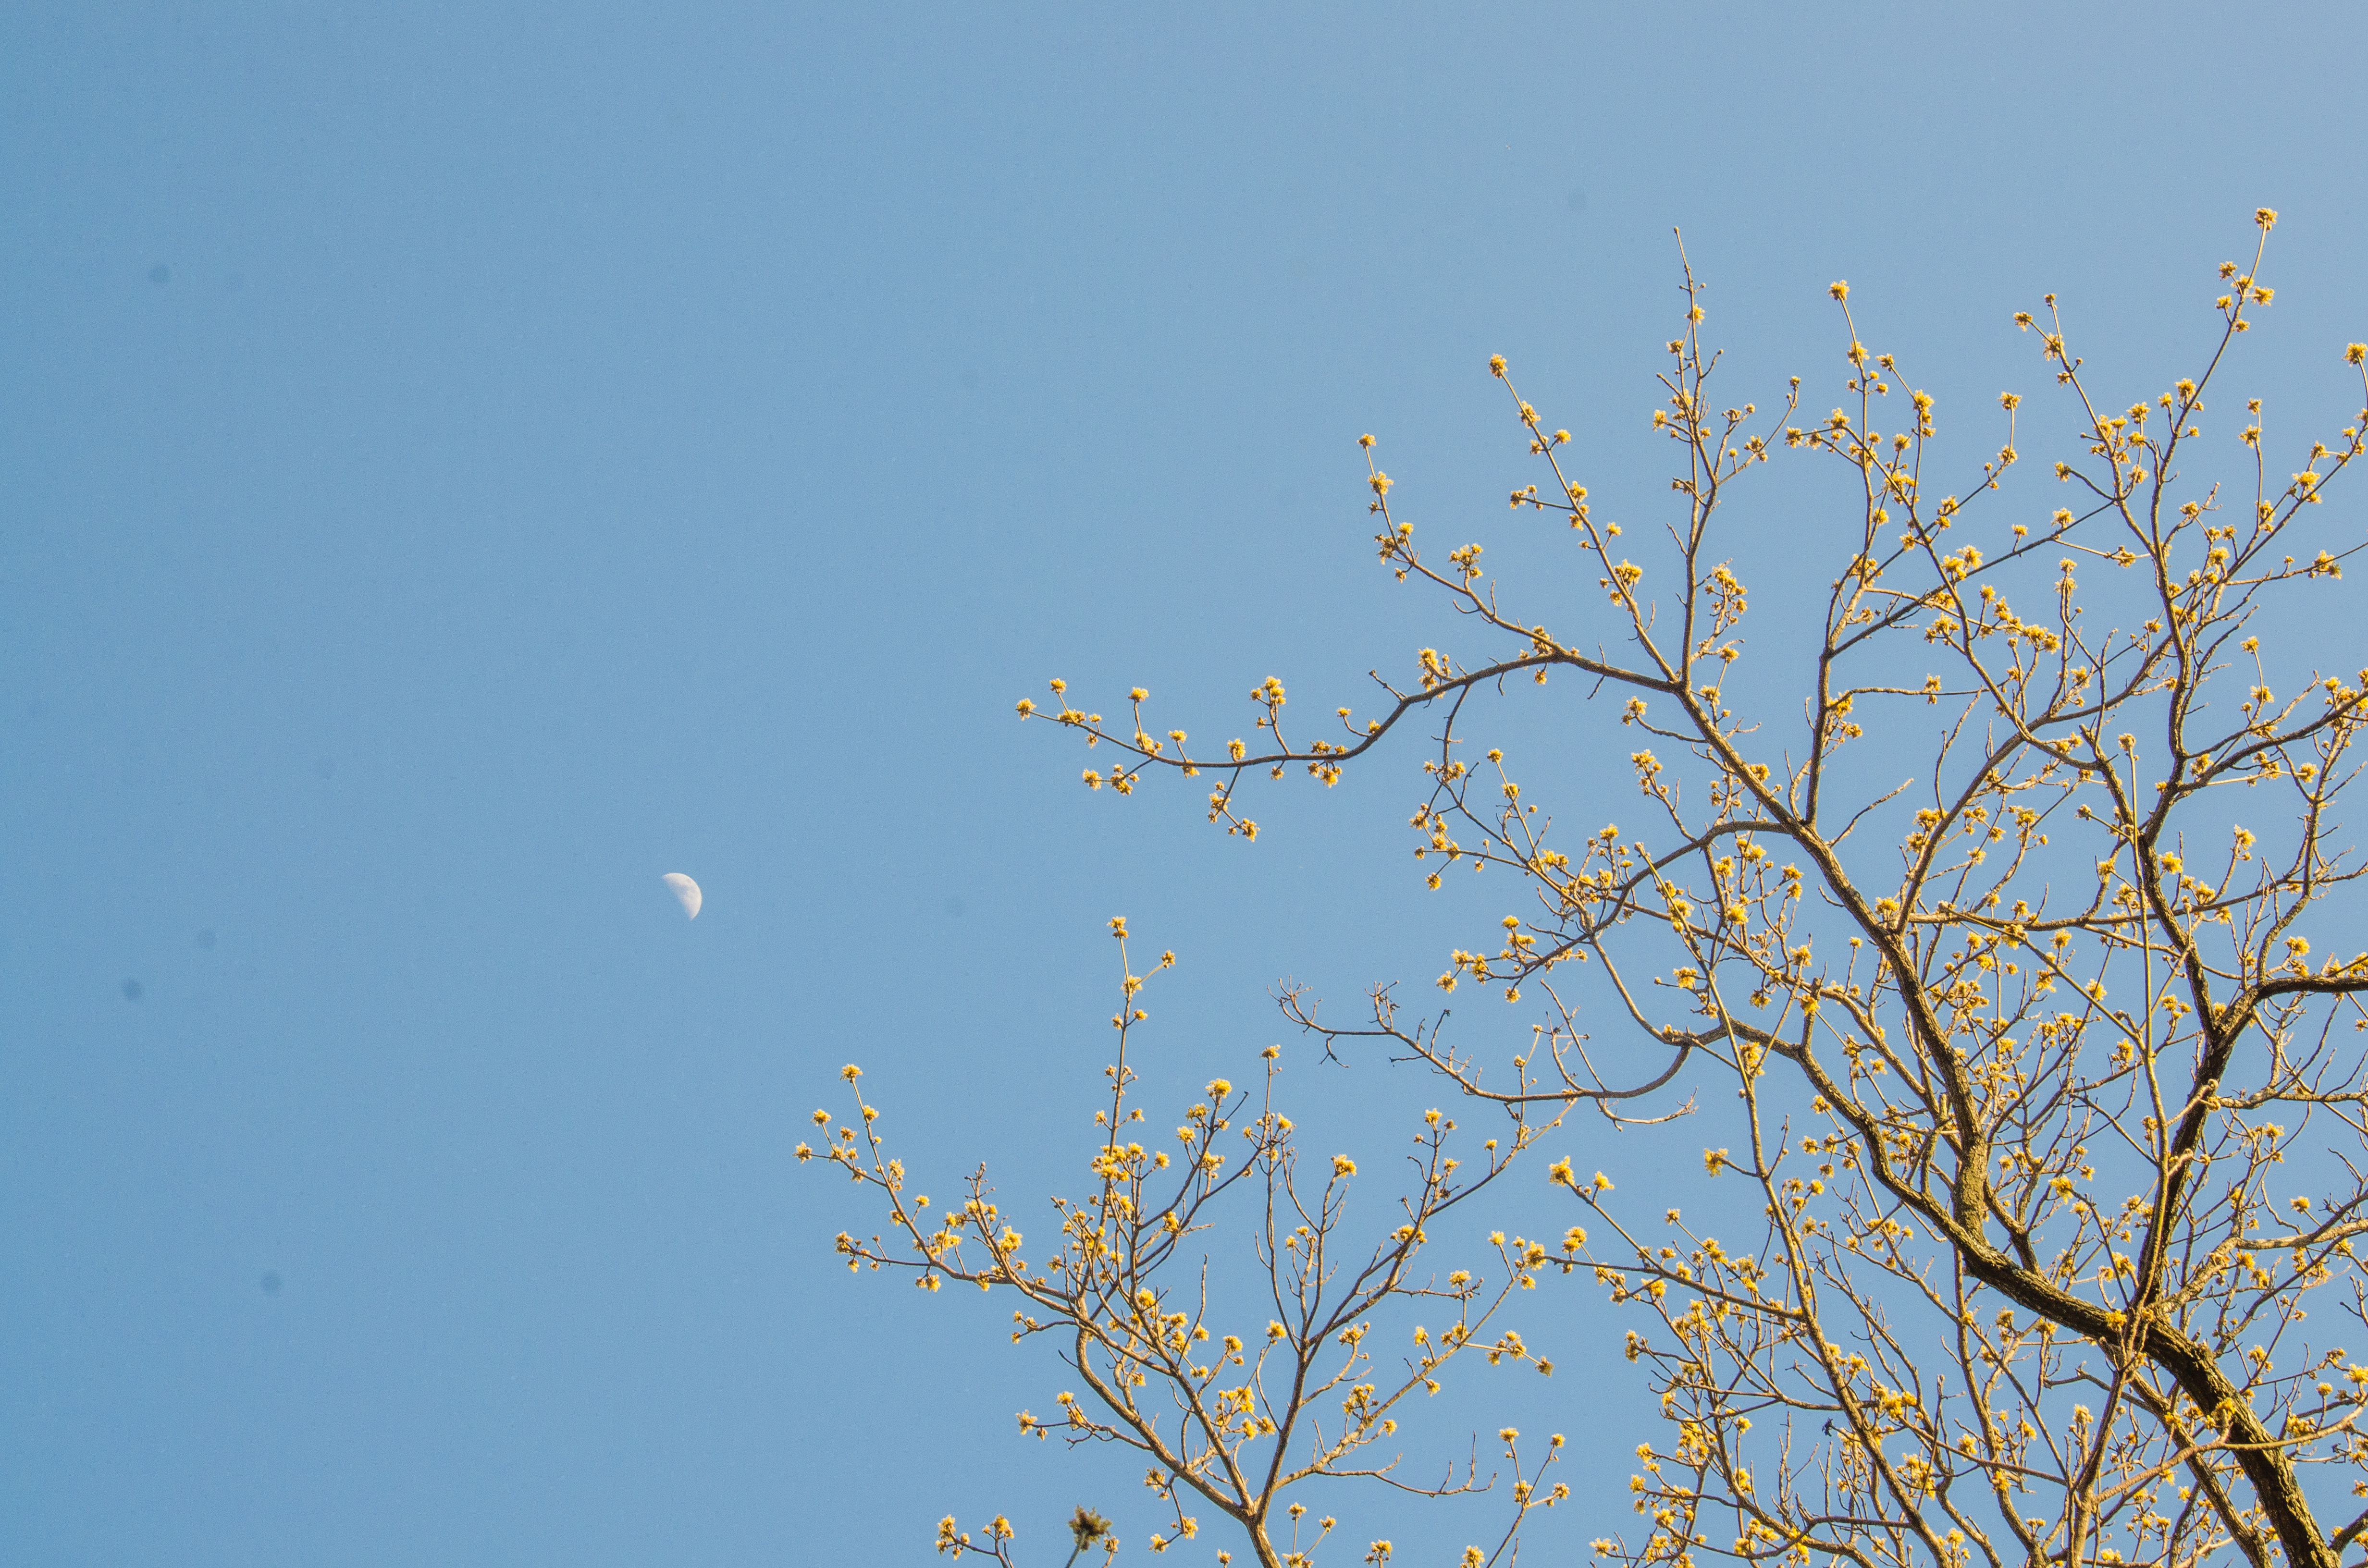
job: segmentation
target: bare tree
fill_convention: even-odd
[[[1517,1119],[1507,1159],[1577,1106],[1621,1123],[1669,1121],[1714,1082],[1734,1091],[1730,1146],[1703,1150],[1705,1171],[1748,1183],[1747,1241],[1724,1244],[1670,1210],[1635,1213],[1563,1159],[1549,1173],[1581,1210],[1554,1263],[1642,1316],[1624,1346],[1657,1394],[1667,1433],[1637,1448],[1634,1528],[1596,1540],[1611,1560],[2189,1564],[2224,1550],[2327,1568],[2362,1533],[2368,1370],[2304,1323],[2330,1289],[2337,1324],[2368,1334],[2355,1238],[2368,1224],[2362,1055],[2336,1024],[2367,1027],[2368,960],[2315,953],[2308,920],[2341,918],[2359,858],[2335,839],[2368,676],[2311,663],[2351,547],[2320,547],[2327,487],[2361,455],[2368,413],[2273,473],[2255,399],[2234,443],[2244,471],[2222,483],[2193,480],[2205,399],[2272,291],[2260,280],[2266,208],[2250,266],[2221,265],[2216,332],[2193,375],[2123,407],[2098,394],[2050,297],[2015,324],[2037,336],[2070,444],[2053,470],[2066,502],[2045,517],[2009,511],[2019,396],[2002,396],[2004,437],[1943,496],[1933,400],[1858,336],[1846,284],[1835,283],[1850,367],[1843,406],[1804,420],[1795,377],[1772,415],[1714,402],[1693,271],[1651,423],[1679,449],[1667,539],[1633,562],[1565,467],[1572,439],[1507,387],[1543,475],[1509,494],[1517,512],[1565,517],[1601,599],[1557,631],[1481,567],[1479,544],[1426,555],[1363,438],[1383,565],[1446,597],[1476,652],[1423,650],[1378,717],[1303,743],[1286,739],[1283,683],[1257,687],[1257,739],[1203,756],[1149,726],[1139,687],[1121,724],[1057,700],[1041,712],[1117,756],[1084,781],[1128,795],[1156,768],[1211,777],[1210,819],[1254,839],[1239,791],[1258,771],[1325,779],[1418,729],[1426,792],[1409,821],[1429,886],[1465,865],[1512,873],[1525,908],[1447,963],[1438,986],[1486,985],[1541,1011],[1496,1077],[1448,1026],[1379,986],[1353,1028],[1286,989],[1284,1009],[1336,1050],[1379,1040]],[[1638,737],[1628,757],[1650,827],[1561,834],[1499,748],[1466,739],[1486,702],[1560,673]],[[1746,665],[1745,537],[1721,513],[1753,470],[1786,455],[1839,465],[1850,499],[1820,524],[1783,520],[1791,552],[1831,540],[1837,574],[1807,616],[1783,702],[1749,710],[1778,676]],[[1918,727],[1940,739],[1908,783],[1874,781]]]

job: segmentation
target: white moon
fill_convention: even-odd
[[[695,919],[701,908],[702,895],[700,887],[690,877],[679,872],[670,872],[664,875],[662,880],[681,904],[688,918]]]

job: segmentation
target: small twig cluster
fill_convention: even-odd
[[[952,1282],[1010,1294],[1013,1342],[1050,1335],[1084,1392],[1059,1391],[1050,1415],[1017,1414],[1021,1436],[1133,1449],[1167,1519],[1148,1543],[1155,1552],[1201,1535],[1202,1508],[1224,1517],[1262,1568],[1304,1568],[1336,1526],[1287,1494],[1316,1479],[1363,1478],[1427,1498],[1490,1491],[1497,1479],[1474,1456],[1433,1483],[1404,1480],[1392,1442],[1417,1400],[1439,1393],[1448,1363],[1467,1353],[1550,1374],[1554,1366],[1496,1321],[1514,1290],[1532,1286],[1552,1259],[1542,1244],[1493,1233],[1494,1280],[1462,1267],[1438,1277],[1423,1258],[1437,1223],[1497,1178],[1538,1133],[1527,1117],[1511,1118],[1509,1137],[1486,1139],[1472,1165],[1450,1152],[1456,1121],[1432,1109],[1416,1126],[1396,1219],[1375,1241],[1356,1241],[1348,1221],[1358,1161],[1336,1153],[1305,1172],[1292,1121],[1276,1105],[1281,1047],[1266,1047],[1254,1087],[1217,1078],[1180,1114],[1167,1147],[1150,1135],[1129,1052],[1146,1020],[1144,977],[1127,963],[1127,923],[1110,920],[1121,963],[1115,1060],[1106,1070],[1107,1104],[1096,1110],[1087,1194],[1052,1199],[1056,1232],[1049,1246],[1032,1250],[998,1205],[984,1167],[973,1172],[954,1205],[912,1192],[903,1158],[890,1153],[868,1103],[797,1157],[825,1160],[880,1196],[890,1227],[866,1239],[842,1233],[836,1243],[849,1269],[905,1271],[924,1290]],[[1512,1428],[1499,1432],[1509,1484],[1507,1520],[1494,1547],[1474,1562],[1512,1562],[1526,1515],[1568,1495],[1542,1479],[1563,1448],[1558,1435],[1527,1462]],[[942,1520],[938,1550],[1008,1562],[1015,1528],[1000,1515],[975,1534]],[[1255,1312],[1230,1305],[1236,1265],[1253,1262],[1262,1286]],[[1247,1257],[1212,1257],[1201,1249],[1217,1227],[1247,1241]],[[1384,1326],[1420,1310],[1428,1321],[1396,1327],[1397,1353],[1380,1351]],[[1106,1523],[1076,1542],[1118,1550]],[[1387,1562],[1392,1545],[1372,1542],[1368,1561]],[[1152,973],[1174,966],[1173,951],[1162,953]],[[841,1074],[851,1087],[862,1075],[851,1063]]]

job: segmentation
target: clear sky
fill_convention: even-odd
[[[1108,915],[1184,959],[1160,993],[1155,1081],[1178,1093],[1285,1039],[1291,1091],[1326,1131],[1436,1092],[1380,1062],[1319,1069],[1274,1020],[1267,987],[1289,972],[1347,1002],[1370,981],[1428,976],[1486,901],[1422,896],[1401,836],[1415,759],[1260,800],[1255,847],[1205,827],[1186,788],[1087,795],[1076,753],[1010,709],[1055,674],[1103,708],[1137,680],[1196,733],[1233,733],[1260,676],[1326,709],[1452,631],[1372,567],[1355,435],[1376,431],[1408,517],[1496,544],[1522,453],[1485,358],[1504,352],[1615,516],[1667,506],[1662,451],[1644,433],[1683,226],[1740,399],[1840,379],[1831,278],[1979,451],[1999,389],[2044,381],[2009,314],[2057,290],[2110,385],[2156,391],[2207,332],[2211,264],[2248,245],[2256,204],[2282,209],[2257,377],[2299,415],[2350,413],[2334,345],[2368,335],[2358,6],[1296,7],[40,6],[0,9],[0,1551],[23,1564],[600,1564],[923,1561],[937,1516],[1009,1510],[1047,1561],[1057,1517],[1093,1500],[1138,1544],[1155,1522],[1137,1466],[1020,1443],[1010,1415],[1061,1386],[1044,1355],[1004,1343],[999,1308],[835,1269],[828,1238],[870,1215],[790,1152],[847,1060],[938,1185],[991,1157],[1019,1208],[1078,1181],[1115,973]],[[1575,1288],[1524,1307],[1523,1332],[1566,1364],[1533,1424],[1574,1431],[1583,1511],[1544,1527],[1558,1561],[1620,1513],[1622,1371],[1587,1354],[1595,1311]],[[1554,732],[1565,783],[1618,800],[1579,726],[1574,687]],[[1575,1131],[1564,1151],[1622,1175],[1686,1153]],[[1820,538],[1808,505],[1754,523],[1782,551]],[[674,869],[706,890],[690,925],[657,880]]]

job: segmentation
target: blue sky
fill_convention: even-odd
[[[2151,392],[2206,334],[2210,265],[2248,244],[2253,207],[2278,206],[2274,311],[2248,362],[2279,413],[2349,415],[2337,344],[2368,335],[2356,8],[1508,8],[203,7],[24,5],[0,14],[0,1555],[46,1564],[920,1562],[937,1516],[1009,1510],[1042,1543],[1074,1502],[1099,1501],[1138,1543],[1153,1524],[1136,1469],[1007,1436],[1060,1381],[977,1301],[931,1300],[832,1267],[827,1238],[869,1217],[790,1151],[850,1059],[895,1133],[951,1176],[990,1158],[1016,1195],[1076,1184],[1113,977],[1108,915],[1185,960],[1163,986],[1155,1084],[1178,1093],[1282,1037],[1267,988],[1292,973],[1337,996],[1431,971],[1486,900],[1423,898],[1395,830],[1417,790],[1410,754],[1316,795],[1277,789],[1252,848],[1207,829],[1187,790],[1086,795],[1075,754],[1009,710],[1057,673],[1099,706],[1139,681],[1188,729],[1229,732],[1266,674],[1327,708],[1445,631],[1370,562],[1356,434],[1375,430],[1409,515],[1497,544],[1522,449],[1484,361],[1504,352],[1615,515],[1648,518],[1667,486],[1645,425],[1683,226],[1740,399],[1840,367],[1827,281],[1849,277],[1862,334],[1904,356],[1979,450],[1997,391],[2044,380],[2008,317],[2053,288],[2116,383]],[[1304,1063],[1286,1081],[1326,1134],[1431,1093],[1400,1069]],[[1599,1458],[1630,1447],[1617,1369],[1574,1370],[1530,1405]],[[1616,791],[1572,703],[1537,742],[1578,800]],[[1593,1309],[1575,1290],[1538,1303],[1524,1331],[1580,1364]],[[1776,564],[1817,534],[1810,495],[1755,522]],[[1583,1163],[1645,1172],[1674,1152],[1572,1134]],[[707,891],[689,926],[656,879],[679,869]],[[1611,1460],[1575,1479],[1588,1507],[1619,1508]]]

